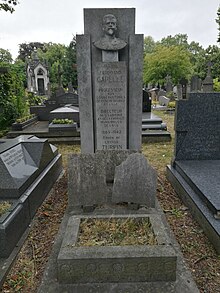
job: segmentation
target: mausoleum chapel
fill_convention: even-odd
[[[29,62],[28,62],[26,71],[27,73],[27,90],[38,95],[46,95],[47,93],[49,81],[48,66],[39,60],[36,51],[33,55],[33,56]]]

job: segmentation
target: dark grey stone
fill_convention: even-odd
[[[189,207],[190,211],[202,228],[215,248],[218,254],[220,254],[220,220],[215,218],[212,210],[210,210],[208,206],[202,197],[194,190],[194,186],[187,181],[173,166],[167,166],[167,178],[171,183],[178,195],[183,201],[185,205]],[[207,183],[207,188],[210,187],[209,182],[205,179],[206,185]],[[220,183],[216,181],[215,186]],[[216,192],[219,192],[219,190],[216,189]],[[200,188],[199,184],[197,187]]]
[[[57,148],[49,144],[47,140],[43,139],[38,139],[32,136],[21,136],[16,139],[10,140],[0,145],[0,164],[1,168],[0,187],[0,201],[5,200],[13,203],[12,208],[0,218],[0,258],[7,258],[10,254],[21,237],[27,228],[31,220],[34,216],[36,212],[55,182],[62,170],[61,155],[58,155]]]
[[[2,172],[2,175],[0,179],[0,198],[18,198],[38,176],[46,166],[55,156],[51,146],[46,139],[30,139],[19,142],[19,140],[15,140],[13,146],[7,150],[0,148],[0,164]]]
[[[50,113],[50,117],[49,121],[52,121],[54,119],[69,119],[74,121],[75,122],[79,123],[80,118],[79,117],[79,109],[80,108],[69,105],[65,105],[67,106],[57,108],[51,111]]]
[[[220,159],[220,93],[190,93],[189,100],[183,100],[177,101],[176,111],[175,132],[176,130],[175,145],[175,160],[203,160]]]
[[[28,201],[26,196],[22,196],[19,200],[11,201],[12,205],[10,209],[4,214],[0,217],[0,258],[7,258],[28,226],[31,220],[30,214],[29,212]]]
[[[116,167],[115,174],[113,189],[112,197],[112,201],[116,203],[123,202],[127,202],[141,204],[145,205],[149,207],[155,207],[156,188],[157,180],[157,175],[155,171],[148,163],[144,155],[136,153],[137,154],[131,154],[120,166]]]
[[[145,112],[151,112],[151,99],[147,91],[145,90],[143,90],[143,98],[142,111]]]
[[[220,200],[219,202],[220,194],[220,160],[199,160],[201,161],[193,160],[188,160],[184,161],[175,161],[175,168],[192,188],[196,191],[201,198],[207,205],[216,217],[219,213],[220,218]]]
[[[106,182],[105,163],[101,160],[99,161],[97,157],[93,154],[81,154],[79,155],[72,155],[69,157],[68,180],[68,185],[69,207],[71,208],[75,206],[91,206],[99,204],[106,202],[106,198],[109,191]]]

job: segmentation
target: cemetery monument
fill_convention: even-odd
[[[140,152],[141,148],[142,90],[143,35],[135,34],[135,9],[110,9],[84,9],[84,35],[77,36],[77,53],[81,138],[81,154],[72,154],[69,159],[68,174],[68,190],[69,204],[40,288],[38,293],[49,292],[92,292],[96,293],[113,292],[164,292],[164,288],[169,292],[199,292],[183,264],[182,258],[174,241],[167,232],[167,227],[161,210],[156,199],[157,174]],[[151,227],[156,240],[155,244],[151,245],[84,246],[79,244],[79,237],[83,221],[103,221],[108,223],[111,219],[118,221],[129,219],[135,222],[148,221]]]

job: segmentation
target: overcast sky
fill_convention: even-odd
[[[136,7],[136,33],[142,33],[146,36],[150,35],[157,41],[166,36],[180,33],[187,34],[189,42],[194,41],[199,42],[205,49],[210,45],[216,45],[218,33],[216,20],[220,0],[121,0],[98,0],[94,1],[80,0],[19,0],[20,4],[15,7],[15,12],[12,14],[8,12],[0,11],[0,48],[9,49],[15,59],[18,53],[18,45],[25,42],[31,42],[35,41],[42,42],[53,42],[68,45],[71,40],[73,35],[83,33],[83,8],[127,8]]]

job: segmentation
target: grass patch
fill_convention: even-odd
[[[9,210],[11,206],[11,203],[7,201],[3,201],[5,202],[0,202],[0,216],[1,216]]]
[[[85,219],[81,220],[79,233],[78,240],[76,246],[114,246],[137,245],[156,245],[157,241],[150,223],[149,218],[133,219],[135,218],[113,218],[109,219]]]

